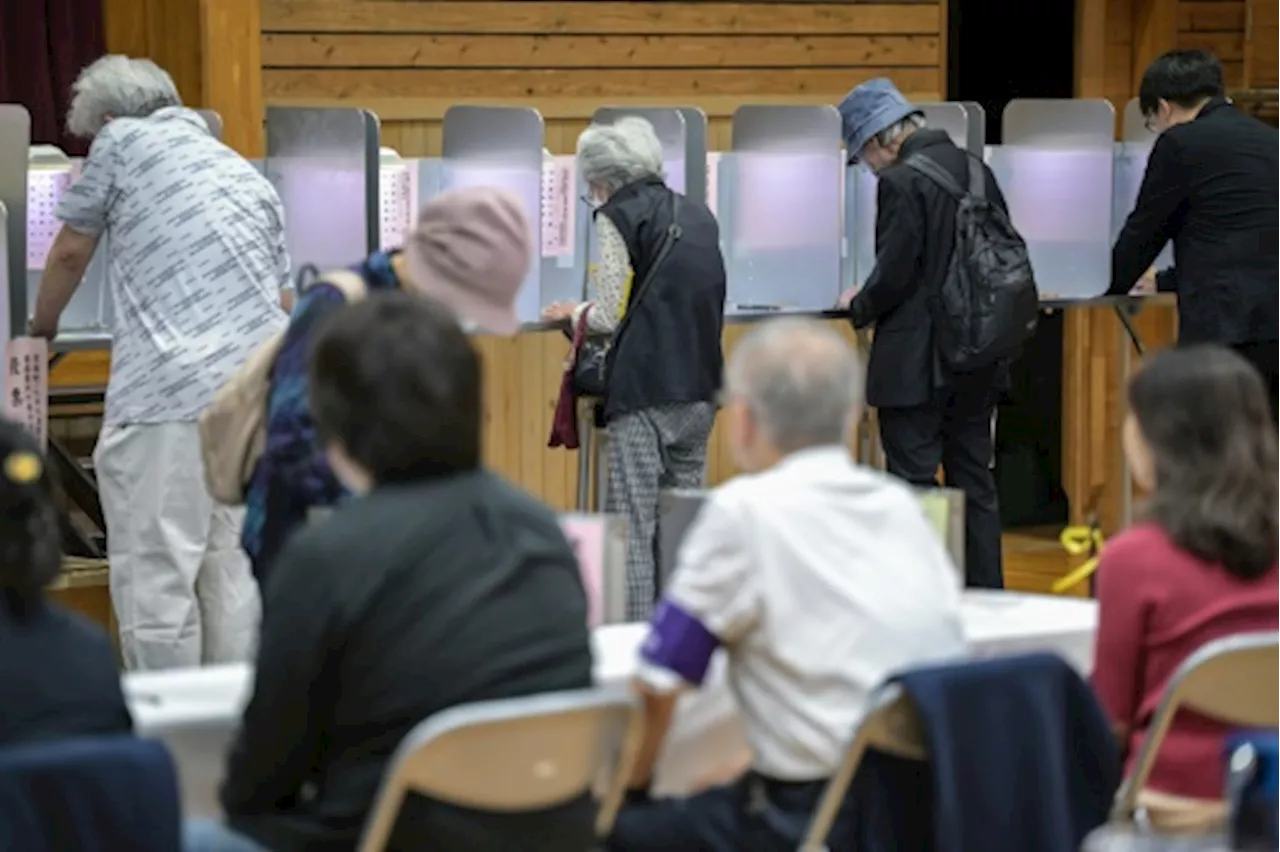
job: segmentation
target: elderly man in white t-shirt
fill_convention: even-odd
[[[735,461],[746,472],[711,493],[683,543],[674,576],[652,621],[636,684],[645,698],[647,726],[631,793],[608,844],[609,850],[795,850],[820,797],[858,723],[868,694],[896,670],[964,656],[958,575],[912,492],[901,482],[855,463],[846,445],[861,408],[862,368],[854,351],[836,331],[814,320],[784,319],[763,323],[735,348],[727,373],[725,413]],[[754,755],[752,770],[732,784],[684,799],[650,800],[645,792],[680,689],[701,685],[714,652],[726,651],[729,677]]]
[[[94,139],[80,177],[62,198],[56,212],[63,225],[52,246],[33,317],[32,333],[51,338],[100,241],[105,239],[115,317],[104,419],[94,459],[107,531],[111,589],[124,661],[129,669],[156,669],[246,660],[253,646],[258,607],[256,586],[239,543],[240,514],[215,505],[204,484],[197,420],[217,390],[254,350],[286,324],[282,303],[289,292],[290,263],[285,245],[282,203],[270,183],[237,153],[216,140],[199,114],[183,107],[170,75],[149,61],[109,55],[88,66],[75,81],[68,130]]]

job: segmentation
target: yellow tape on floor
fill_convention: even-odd
[[[1053,583],[1052,592],[1056,594],[1064,594],[1091,577],[1097,568],[1100,553],[1105,541],[1101,531],[1096,525],[1078,525],[1065,528],[1060,535],[1060,543],[1069,555],[1074,556],[1090,555],[1087,561]]]

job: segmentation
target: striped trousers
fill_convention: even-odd
[[[653,612],[657,589],[656,581],[658,545],[657,527],[659,492],[671,488],[698,488],[704,485],[707,446],[716,413],[715,405],[709,401],[666,405],[621,415],[609,422],[609,483],[606,511],[627,518],[627,613],[629,621],[646,621]]]

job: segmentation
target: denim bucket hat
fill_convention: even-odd
[[[838,107],[842,119],[844,140],[850,161],[855,162],[867,142],[876,134],[913,114],[922,113],[920,109],[910,103],[887,78],[875,78],[861,83],[849,92]]]

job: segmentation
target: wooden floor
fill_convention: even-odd
[[[1012,590],[1050,594],[1052,584],[1086,561],[1088,557],[1074,557],[1067,554],[1059,542],[1060,528],[1027,528],[1014,531],[1006,531],[1002,538],[1006,587]],[[1087,582],[1071,591],[1078,596],[1088,596]]]

